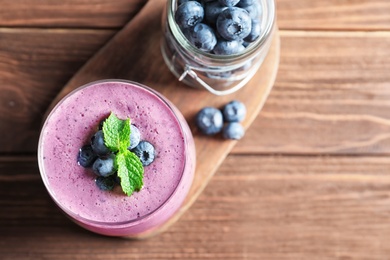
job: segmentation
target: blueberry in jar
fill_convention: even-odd
[[[219,55],[230,55],[238,53],[244,50],[246,48],[242,45],[241,41],[234,41],[219,40],[213,50],[213,53]]]
[[[261,22],[259,20],[253,19],[252,22],[252,28],[250,33],[246,38],[245,36],[244,41],[248,43],[253,42],[257,39],[259,38],[261,31]]]
[[[240,0],[238,4],[237,5],[237,6],[242,7],[249,6],[259,1],[260,0]]]
[[[181,29],[189,28],[194,26],[203,20],[204,16],[204,10],[202,6],[199,2],[195,1],[188,1],[179,5],[176,11],[175,16],[175,20]]]
[[[211,26],[215,26],[216,22],[217,19],[219,15],[223,10],[227,9],[227,7],[222,5],[217,1],[211,1],[213,2],[206,3],[204,7],[204,20]]]
[[[221,12],[217,19],[216,26],[218,32],[224,39],[229,40],[241,40],[248,36],[251,31],[251,19],[248,12],[243,9],[236,7],[230,7]]]
[[[214,30],[209,26],[205,24],[201,23],[200,23],[196,25],[195,25],[190,32],[189,37],[189,41],[196,47],[200,50],[207,52],[210,52],[215,46],[217,42],[217,38],[216,38]]]
[[[232,7],[236,5],[240,0],[218,0],[219,3],[228,7]]]

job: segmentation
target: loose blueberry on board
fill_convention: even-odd
[[[221,131],[223,126],[223,117],[221,112],[219,109],[212,107],[206,107],[202,109],[201,109],[196,116],[196,124],[202,133],[206,134],[207,135],[213,135]]]
[[[105,157],[100,157],[97,159],[95,161],[92,166],[92,168],[95,174],[99,176],[106,177],[112,175],[116,172],[115,165],[114,160],[115,162],[115,155],[113,154],[109,155],[111,156]]]
[[[139,129],[135,126],[136,125],[131,124],[130,129],[130,146],[127,148],[130,150],[134,148],[139,144],[141,137]]]
[[[236,7],[230,7],[221,12],[217,19],[216,26],[218,32],[221,36],[227,40],[241,40],[248,36],[251,31],[251,19],[248,12],[246,10]]]
[[[230,139],[237,140],[241,139],[244,135],[245,131],[243,127],[240,123],[236,122],[231,122],[224,126],[224,127],[222,131],[222,134],[225,139]]]
[[[100,130],[96,132],[91,139],[91,146],[93,150],[98,156],[102,156],[106,155],[110,153],[110,151],[107,147],[104,142],[104,135],[102,130]]]
[[[204,7],[204,21],[205,21],[211,26],[215,26],[216,22],[217,19],[220,13],[228,7],[222,5],[217,1],[211,1],[213,2],[206,3]]]
[[[108,191],[111,190],[115,187],[115,182],[114,178],[110,177],[104,177],[100,176],[95,179],[96,184],[100,190]]]
[[[219,3],[228,7],[232,7],[236,5],[240,0],[218,0]]]
[[[233,41],[219,40],[213,50],[214,55],[215,54],[222,55],[230,55],[238,53],[244,50],[246,48],[242,45],[241,41]]]
[[[90,167],[93,163],[97,157],[92,148],[91,145],[86,145],[81,148],[80,148],[77,160],[78,164],[83,167],[86,168]]]
[[[175,20],[181,29],[189,28],[194,26],[203,20],[204,16],[204,10],[202,6],[199,2],[195,1],[189,1],[183,3],[179,5],[175,13]]]
[[[140,142],[132,151],[134,153],[138,156],[143,166],[147,166],[149,165],[154,161],[155,157],[155,150],[154,146],[149,142],[144,140]]]
[[[244,38],[245,42],[253,42],[260,36],[261,30],[261,23],[260,21],[256,19],[252,19],[252,28],[250,34],[246,37]]]
[[[193,27],[191,31],[190,30],[189,40],[194,46],[201,50],[206,52],[210,52],[215,46],[217,42],[217,38],[216,38],[214,30],[209,26],[200,22]]]
[[[245,105],[241,102],[237,100],[234,100],[230,102],[223,107],[222,111],[225,121],[230,122],[240,122],[245,118],[246,114],[246,109]]]

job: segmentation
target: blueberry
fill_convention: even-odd
[[[91,145],[86,145],[81,148],[80,148],[77,160],[79,165],[80,165],[85,168],[90,167],[97,157],[98,156],[94,153],[92,148]]]
[[[220,13],[227,8],[226,6],[222,6],[218,1],[214,1],[205,4],[204,11],[205,12],[204,17],[205,20],[209,25],[214,26],[216,23],[216,21]]]
[[[237,140],[241,139],[244,135],[245,131],[243,127],[240,123],[236,122],[233,122],[229,123],[223,128],[222,133],[224,138],[227,139],[232,139]]]
[[[155,157],[155,150],[153,145],[147,141],[143,140],[132,150],[139,158],[143,166],[147,166],[151,164],[154,161]]]
[[[233,100],[224,106],[222,111],[225,121],[230,122],[240,122],[245,118],[246,114],[246,109],[245,105],[241,102],[236,100]]]
[[[106,191],[111,190],[115,187],[115,182],[114,178],[110,177],[104,177],[100,176],[95,179],[95,182],[99,189],[102,190]]]
[[[254,4],[254,3],[260,1],[258,0],[240,0],[238,4],[237,5],[237,6],[242,7],[248,6]]]
[[[251,31],[251,19],[248,12],[246,10],[236,7],[230,7],[221,12],[217,19],[216,26],[217,30],[221,36],[227,40],[239,40],[243,39],[248,36]]]
[[[196,47],[201,50],[207,52],[211,51],[214,47],[216,45],[217,41],[215,34],[212,28],[206,24],[200,23],[196,25],[195,25],[190,32],[190,37],[189,41]]]
[[[107,157],[103,157],[96,159],[92,166],[92,168],[94,172],[96,175],[106,177],[112,175],[116,172],[115,165],[115,156],[116,155],[112,154],[111,155]]]
[[[226,79],[232,76],[232,72],[230,69],[229,71],[217,72],[208,72],[206,73],[207,77],[214,79]]]
[[[199,2],[193,1],[189,1],[181,4],[177,9],[175,13],[175,20],[181,29],[189,28],[194,26],[203,20],[204,14],[204,10],[202,6]]]
[[[240,41],[233,41],[219,40],[213,50],[214,53],[218,55],[230,55],[238,53],[241,51],[243,51],[245,48]]]
[[[180,6],[180,5],[189,1],[191,0],[178,0],[177,3],[178,6]]]
[[[250,34],[246,37],[243,39],[247,42],[253,42],[260,36],[261,30],[261,24],[260,20],[256,19],[252,19],[252,28]]]
[[[260,15],[261,17],[262,11],[261,6],[259,2],[255,1],[252,5],[244,6],[245,7],[241,7],[248,12],[251,19],[255,19],[259,20]]]
[[[201,109],[196,116],[196,124],[202,133],[206,134],[207,135],[212,135],[217,133],[221,131],[223,126],[223,117],[221,112],[219,109],[212,107],[206,107],[202,109]]]
[[[102,130],[98,130],[91,139],[91,145],[94,152],[99,156],[107,155],[110,151],[107,147],[104,142],[104,135]]]
[[[228,7],[232,7],[236,5],[240,0],[218,0],[219,3],[223,5]]]
[[[136,147],[140,141],[141,137],[139,129],[135,126],[136,125],[131,124],[131,127],[130,132],[131,130],[130,139],[130,146],[127,148],[130,150]]]

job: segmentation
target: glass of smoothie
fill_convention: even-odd
[[[150,88],[134,82],[119,80],[101,80],[82,86],[72,92],[65,97],[55,106],[46,119],[43,125],[38,146],[38,159],[41,176],[48,192],[54,201],[65,214],[73,221],[86,229],[96,233],[109,236],[138,237],[144,237],[153,234],[174,216],[182,204],[192,184],[196,161],[194,141],[187,122],[177,108],[163,96]],[[138,128],[142,139],[152,143],[155,149],[155,160],[149,165],[144,167],[143,189],[135,192],[130,196],[126,195],[119,185],[109,191],[100,189],[96,184],[96,176],[91,169],[85,168],[79,165],[78,158],[80,148],[87,144],[98,128],[101,121],[108,117],[112,112],[119,118],[130,118],[131,122]]]

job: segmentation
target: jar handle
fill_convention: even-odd
[[[231,94],[235,92],[241,88],[246,84],[246,80],[242,81],[236,85],[231,88],[224,90],[217,90],[212,87],[209,85],[207,83],[197,76],[196,72],[192,70],[189,66],[186,66],[186,68],[182,75],[180,76],[178,80],[181,81],[188,75],[192,77],[194,79],[201,85],[210,92],[215,95],[217,95],[219,96]]]

